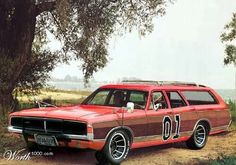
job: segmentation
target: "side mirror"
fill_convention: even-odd
[[[161,103],[156,103],[158,104],[154,104],[154,110],[156,111],[162,107]]]
[[[126,106],[128,112],[131,113],[133,112],[134,108],[134,103],[132,102],[128,102]]]

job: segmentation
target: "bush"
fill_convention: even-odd
[[[236,156],[228,156],[230,157],[222,156],[224,157],[219,157],[215,160],[214,160],[210,163],[208,164],[213,165],[235,165],[236,163]]]
[[[228,101],[228,106],[229,106],[232,119],[232,121],[233,123],[231,124],[236,125],[236,102],[231,100]]]

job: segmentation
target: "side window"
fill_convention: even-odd
[[[217,102],[215,98],[207,91],[183,91],[182,93],[186,98],[189,103],[189,105],[200,105],[213,104],[217,104]]]
[[[170,91],[172,92],[167,91],[169,92],[166,92],[170,102],[171,106],[171,108],[174,108],[186,106],[186,104],[179,94],[178,92]]]
[[[168,108],[168,106],[164,96],[162,92],[153,92],[151,98],[152,96],[151,100],[152,98],[151,103],[149,109],[156,109],[155,107],[159,106],[158,107],[158,109],[164,109]]]
[[[127,93],[127,91],[119,90],[114,90],[111,96],[110,100],[108,104],[109,105],[117,107],[121,107],[125,106],[125,102]]]
[[[129,100],[127,101],[132,102],[133,102],[135,106],[135,109],[144,109],[145,107],[146,102],[147,98],[147,93],[143,92],[135,91],[131,91],[130,93]]]

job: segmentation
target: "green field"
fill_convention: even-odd
[[[39,94],[35,95],[28,95],[20,94],[18,98],[19,102],[18,110],[19,109],[24,109],[33,108],[37,106],[35,103],[36,100],[46,102],[54,105],[59,106],[76,105],[81,103],[91,92],[87,91],[69,90],[62,90],[47,88],[40,90]]]

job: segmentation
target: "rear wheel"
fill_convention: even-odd
[[[207,126],[203,123],[199,123],[196,127],[194,131],[192,136],[191,137],[187,142],[186,140],[186,144],[189,148],[194,149],[199,149],[203,148],[206,144],[208,136],[208,131],[209,133]]]
[[[116,131],[115,131],[109,136],[103,149],[100,154],[99,152],[95,155],[97,160],[100,164],[104,164],[104,162],[110,163],[113,164],[120,164],[127,156],[129,151],[130,145],[130,139],[124,130],[118,130]]]

